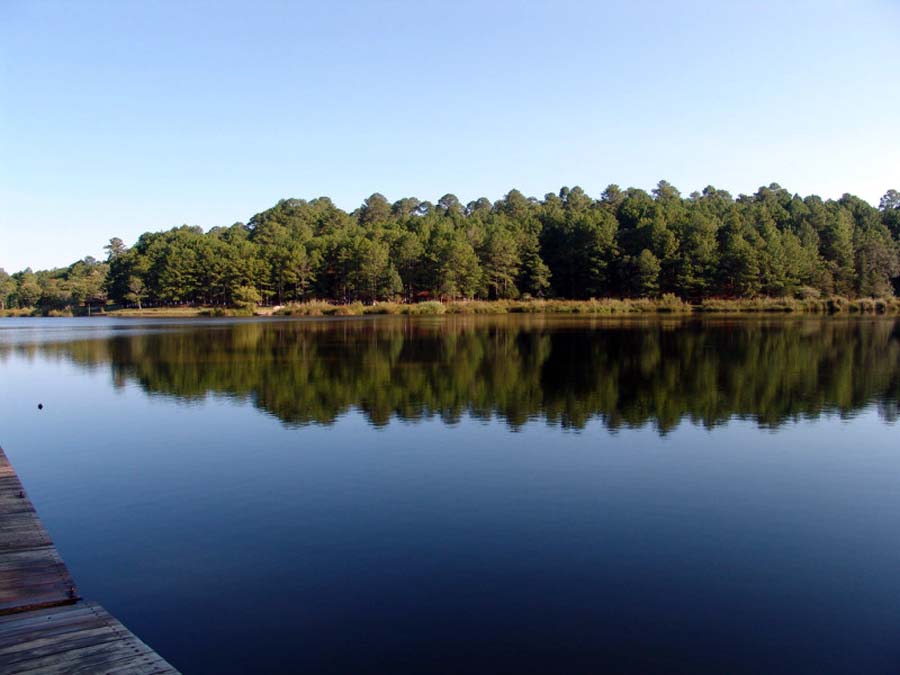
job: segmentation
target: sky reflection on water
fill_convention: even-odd
[[[894,415],[898,398],[898,338],[894,321],[676,322],[631,325],[525,320],[415,324],[396,322],[177,324],[60,330],[0,337],[1,440],[85,595],[98,600],[186,673],[303,672],[891,672],[900,666],[895,630],[900,612],[900,471]]]

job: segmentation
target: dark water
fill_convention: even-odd
[[[888,673],[900,671],[900,446],[896,421],[900,389],[900,325],[892,320],[740,320],[613,322],[508,317],[406,320],[166,322],[50,319],[0,321],[0,438],[86,597],[100,602],[187,674],[255,672],[350,673],[672,673]]]

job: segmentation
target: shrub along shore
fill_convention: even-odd
[[[658,298],[567,300],[539,300],[451,301],[447,302],[429,301],[417,303],[383,302],[368,304],[357,302],[338,304],[322,301],[295,303],[273,308],[240,309],[220,307],[169,307],[136,309],[128,308],[94,312],[91,316],[163,318],[250,316],[303,317],[390,315],[418,316],[527,314],[610,316],[668,314],[786,314],[855,315],[900,314],[900,297],[851,299],[837,296],[825,298],[806,299],[761,297],[752,299],[706,299],[696,303],[690,303],[668,294]],[[76,316],[72,312],[56,311],[42,314],[35,310],[6,310],[0,316]]]

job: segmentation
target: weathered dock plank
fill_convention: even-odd
[[[78,598],[77,590],[69,572],[58,553],[4,452],[0,447],[0,615],[37,608],[77,602]]]
[[[173,674],[178,672],[100,606],[95,603],[81,601],[76,604],[0,616],[0,662],[4,673],[14,674],[39,673],[133,673],[137,675]]]
[[[175,669],[96,603],[83,601],[79,598],[70,574],[40,521],[17,476],[0,447],[0,672],[21,675],[56,674],[179,675]]]

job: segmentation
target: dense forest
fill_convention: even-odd
[[[64,269],[8,274],[0,269],[0,308],[33,308],[48,311],[115,305],[137,307],[187,305],[222,306],[276,305],[314,299],[348,302],[531,298],[654,297],[668,292],[690,301],[713,297],[881,297],[894,295],[900,273],[900,192],[889,190],[877,208],[849,193],[836,201],[793,194],[775,184],[736,198],[711,186],[685,197],[664,180],[651,192],[611,185],[596,200],[577,187],[535,199],[513,190],[495,203],[483,198],[464,204],[449,193],[434,203],[406,197],[391,204],[377,192],[349,214],[324,197],[311,200],[287,199],[241,223],[209,230],[186,226],[142,234],[130,249],[118,237],[109,241],[106,261],[87,258]]]
[[[567,428],[581,429],[591,420],[600,420],[609,430],[650,425],[665,433],[685,419],[711,427],[737,416],[767,427],[824,414],[850,415],[875,404],[883,418],[896,421],[900,396],[900,321],[830,321],[818,318],[747,321],[675,318],[654,323],[592,318],[605,330],[575,330],[564,318],[532,316],[453,317],[442,322],[336,322],[332,321],[239,323],[213,331],[203,327],[135,333],[113,332],[108,338],[22,344],[0,343],[0,363],[14,356],[64,358],[84,369],[108,371],[117,387],[135,383],[150,394],[196,401],[213,394],[245,400],[289,425],[331,424],[348,411],[359,410],[375,426],[397,419],[412,422],[435,415],[452,424],[467,415],[480,419],[500,418],[515,429],[535,418]]]

